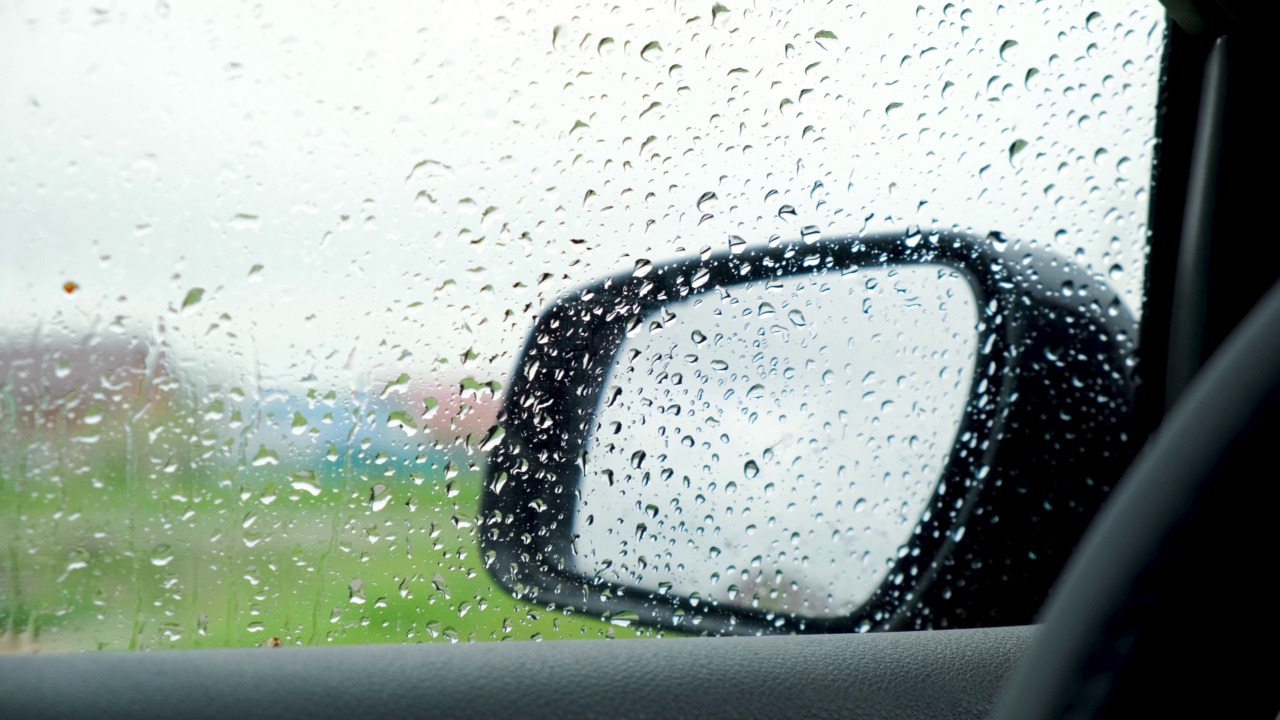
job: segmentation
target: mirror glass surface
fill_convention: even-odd
[[[619,347],[599,402],[574,517],[573,572],[650,591],[697,598],[703,601],[818,618],[850,615],[885,580],[938,486],[970,396],[977,345],[977,301],[966,279],[940,265],[917,265],[777,278],[717,289],[666,305],[646,319]]]

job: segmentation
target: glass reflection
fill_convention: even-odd
[[[950,269],[927,265],[868,269],[732,286],[668,305],[648,319],[619,347],[587,447],[586,470],[575,518],[574,571],[653,591],[813,617],[848,615],[870,596],[904,547],[942,475],[969,395],[977,344],[975,296],[966,281]]]

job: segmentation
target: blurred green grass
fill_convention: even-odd
[[[32,443],[5,443],[0,458],[0,652],[239,647],[263,645],[273,637],[288,645],[442,642],[655,636],[658,631],[517,600],[489,579],[477,541],[482,464],[439,458],[429,469],[410,473],[411,459],[374,447],[313,465],[291,460],[259,466],[248,463],[229,464],[154,453],[162,444],[151,442],[140,455],[117,443],[86,456],[72,447],[74,439],[54,434],[55,441],[32,453]]]

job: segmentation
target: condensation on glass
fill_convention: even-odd
[[[492,583],[477,543],[479,486],[488,454],[504,437],[497,409],[526,334],[545,304],[587,282],[641,265],[781,240],[938,228],[1003,235],[1057,252],[1106,277],[1139,309],[1163,16],[1158,3],[782,3],[513,4],[493,2],[314,7],[267,3],[101,5],[31,3],[0,8],[0,579],[0,651],[194,647],[635,636],[655,631],[516,600]],[[795,446],[754,460],[782,495],[806,490],[781,470]],[[814,564],[824,562],[816,527],[781,522]],[[711,508],[739,507],[725,478],[703,492]],[[895,490],[912,502],[930,480],[912,474]],[[864,587],[830,586],[832,613]],[[767,599],[771,586],[751,589],[738,573],[738,597]],[[772,300],[782,322],[803,294]],[[887,484],[864,497],[892,507]],[[805,402],[778,384],[779,403]],[[703,429],[695,446],[721,441]],[[742,460],[731,447],[719,464]]]

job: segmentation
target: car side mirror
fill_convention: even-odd
[[[1131,457],[1134,321],[1114,289],[1049,252],[1002,239],[945,232],[790,243],[657,266],[645,264],[562,297],[543,312],[526,343],[499,417],[505,434],[490,456],[482,503],[481,542],[488,571],[516,596],[547,605],[601,614],[620,624],[647,623],[697,633],[823,632],[922,627],[955,627],[1030,620],[1091,515]]]

